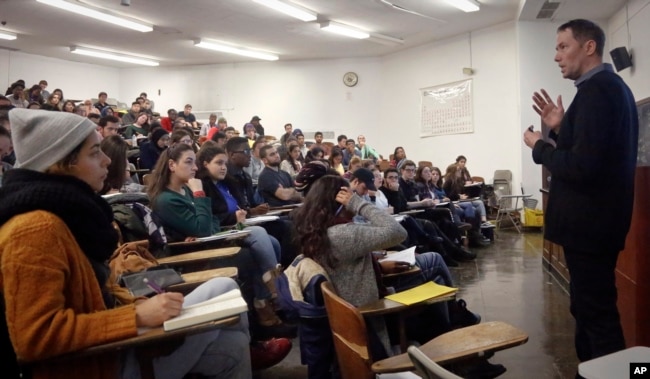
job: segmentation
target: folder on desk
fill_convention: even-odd
[[[441,285],[431,281],[408,290],[396,293],[385,297],[387,299],[406,305],[411,305],[435,298],[453,294],[458,291],[458,289]]]

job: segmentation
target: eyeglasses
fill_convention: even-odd
[[[251,154],[251,150],[249,149],[242,149],[244,150],[237,151],[233,151],[233,153],[241,153],[245,155],[250,156]]]
[[[190,139],[182,139],[178,142],[185,144],[192,145],[192,140]]]
[[[398,179],[398,176],[390,175],[391,176],[387,176],[386,179],[393,180]]]
[[[405,168],[402,170],[409,172],[415,172],[415,168]]]

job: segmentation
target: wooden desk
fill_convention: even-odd
[[[239,247],[223,247],[225,248],[211,249],[187,253],[157,259],[159,264],[164,265],[186,265],[204,262],[213,259],[230,257],[236,255],[242,249]]]
[[[488,322],[454,330],[437,337],[421,346],[420,350],[436,363],[445,364],[476,357],[481,357],[486,353],[498,351],[523,344],[528,341],[528,335],[518,328],[502,322]],[[376,373],[389,373],[413,370],[414,366],[407,353],[405,353],[373,363],[372,370]]]
[[[287,210],[289,211],[301,206],[303,204],[299,203],[295,203],[297,204],[289,204],[281,206],[269,207],[269,211],[280,210]]]

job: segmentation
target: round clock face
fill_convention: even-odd
[[[343,81],[346,86],[351,87],[355,86],[358,82],[358,77],[356,73],[352,72],[346,72],[343,77]]]

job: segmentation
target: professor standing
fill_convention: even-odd
[[[637,154],[638,132],[638,119],[633,94],[620,77],[613,72],[611,65],[602,62],[605,37],[603,30],[589,20],[571,20],[558,28],[555,60],[558,64],[564,78],[574,80],[577,92],[566,113],[559,95],[556,105],[545,90],[533,95],[534,109],[550,129],[549,137],[556,141],[556,147],[544,141],[540,132],[528,130],[524,133],[524,142],[531,148],[535,163],[542,164],[550,170],[552,178],[545,218],[545,238],[562,246],[570,276],[571,312],[576,321],[575,347],[579,361],[585,361],[624,349],[625,344],[616,303],[615,269],[619,252],[624,248],[625,239],[630,226],[634,194],[634,176]],[[603,180],[616,188],[618,195],[614,200],[602,186]]]

